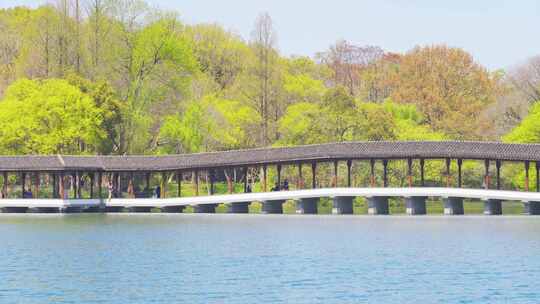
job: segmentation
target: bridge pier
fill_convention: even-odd
[[[150,213],[153,207],[145,206],[133,206],[128,208],[128,211],[134,213]]]
[[[530,201],[528,202],[524,202],[525,212],[526,214],[533,215],[540,215],[540,202],[534,201]]]
[[[106,206],[104,209],[106,213],[120,213],[124,211],[124,207],[122,206]]]
[[[296,213],[299,214],[317,214],[318,212],[318,206],[319,198],[301,198],[296,201]]]
[[[262,204],[262,208],[261,212],[264,214],[283,214],[283,205],[285,202],[285,200],[271,200],[267,201],[263,201]]]
[[[484,201],[484,215],[502,215],[502,202],[501,200],[493,199],[488,199]]]
[[[60,207],[58,212],[65,213],[82,213],[84,209],[82,208],[84,207],[76,206],[69,206],[67,207],[61,208]],[[56,213],[56,211],[51,211],[53,212],[47,212],[50,213]]]
[[[377,197],[368,197],[368,214],[373,215],[387,215],[389,214],[389,210],[388,197],[379,196]]]
[[[426,207],[426,201],[427,197],[405,197],[406,209],[406,213],[409,215],[425,215],[427,214]]]
[[[194,213],[215,213],[216,211],[217,204],[200,204],[202,205],[197,205],[193,206],[194,210]]]
[[[30,213],[58,213],[62,212],[61,208],[55,207],[36,207],[32,208],[28,208],[27,212]]]
[[[241,202],[237,203],[232,203],[228,204],[227,208],[228,208],[227,212],[233,214],[245,214],[249,213],[249,207],[251,203],[249,202]]]
[[[161,210],[162,213],[183,213],[185,206],[165,206],[167,207],[162,207]]]
[[[103,208],[99,206],[89,206],[85,208],[83,208],[82,212],[87,213],[99,213],[103,211]]]
[[[443,199],[444,203],[444,214],[447,215],[464,215],[463,198],[453,197],[448,197]]]
[[[27,207],[5,207],[1,209],[2,213],[25,213],[27,212],[29,208]]]
[[[333,197],[333,206],[332,213],[335,214],[353,214],[353,202],[355,198],[356,197]]]

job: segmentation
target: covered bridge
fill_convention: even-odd
[[[62,155],[48,156],[0,156],[0,173],[3,177],[2,197],[8,197],[8,176],[15,174],[20,176],[23,196],[25,194],[28,176],[38,177],[45,174],[51,177],[53,188],[52,197],[65,197],[66,177],[69,181],[75,198],[80,197],[80,180],[83,175],[90,178],[90,197],[95,197],[94,186],[99,188],[97,195],[102,196],[103,176],[110,176],[111,186],[116,189],[120,188],[120,180],[136,173],[152,174],[156,173],[180,175],[189,171],[196,175],[200,172],[226,168],[241,168],[247,172],[247,168],[261,168],[263,172],[261,179],[263,190],[267,191],[266,172],[268,166],[276,166],[278,183],[280,179],[281,165],[295,165],[299,167],[299,174],[302,175],[302,165],[310,165],[312,170],[312,187],[317,188],[315,176],[318,163],[329,162],[334,164],[334,175],[338,176],[338,162],[347,162],[347,185],[351,186],[351,163],[356,160],[369,161],[371,170],[371,184],[375,179],[375,162],[380,161],[383,166],[383,184],[387,186],[387,166],[389,160],[406,160],[408,165],[409,185],[412,181],[412,163],[419,161],[421,185],[424,185],[424,160],[435,159],[446,160],[447,176],[450,176],[450,167],[453,160],[457,162],[458,187],[462,186],[462,160],[482,160],[485,165],[485,185],[489,186],[489,168],[493,162],[496,168],[496,187],[500,189],[500,169],[503,162],[522,162],[526,173],[525,190],[529,189],[529,172],[531,161],[535,166],[537,176],[540,166],[540,144],[511,144],[492,142],[441,141],[437,142],[413,141],[415,142],[357,142],[335,143],[289,147],[249,149],[243,150],[190,154],[155,156],[66,156]],[[537,177],[536,188],[540,190],[540,184]],[[243,187],[247,188],[247,177]],[[178,191],[180,195],[180,177]]]

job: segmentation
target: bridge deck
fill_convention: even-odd
[[[295,200],[304,198],[341,197],[374,197],[378,196],[391,197],[439,197],[443,198],[452,197],[471,199],[531,202],[540,202],[540,193],[511,191],[453,188],[422,188],[331,188],[273,192],[232,194],[191,197],[156,199],[114,199],[110,200],[88,199],[69,200],[55,199],[0,199],[0,208],[12,207],[45,208],[90,207],[104,206],[109,207],[153,207],[160,208],[176,206],[185,206],[250,202],[258,202],[276,200]]]

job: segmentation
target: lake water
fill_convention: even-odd
[[[503,217],[474,216],[454,217],[433,216],[423,217],[392,216],[386,217],[354,216],[306,216],[158,214],[84,214],[80,215],[0,215],[0,303],[536,303],[540,302],[540,218],[527,216]]]

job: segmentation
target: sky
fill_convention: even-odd
[[[403,53],[418,45],[438,44],[442,43],[455,47],[460,47],[471,53],[477,61],[492,70],[509,67],[523,62],[529,57],[540,54],[540,0],[324,0],[146,0],[152,5],[160,8],[176,10],[184,21],[191,24],[198,23],[217,23],[249,40],[256,16],[262,12],[268,12],[272,17],[278,37],[278,47],[283,55],[305,55],[312,56],[316,53],[325,50],[339,39],[344,39],[359,45],[377,45],[388,51]],[[26,5],[35,6],[45,1],[35,0],[0,0],[0,7],[8,7],[16,5]]]

